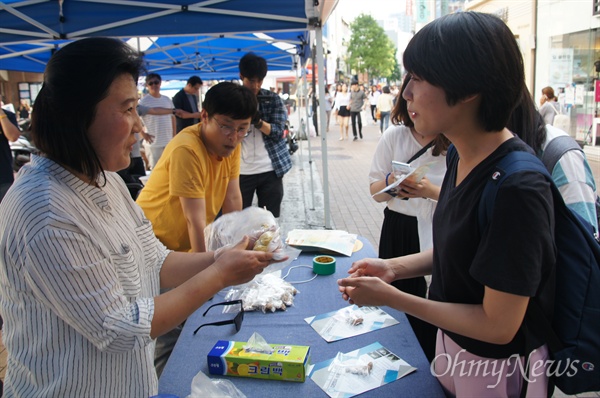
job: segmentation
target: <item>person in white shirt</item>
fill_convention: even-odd
[[[373,120],[374,124],[378,123],[377,122],[377,119],[375,113],[379,96],[382,94],[381,91],[378,90],[377,86],[373,85],[372,87],[371,85],[371,91],[368,96],[371,110],[371,116]]]
[[[151,224],[133,201],[122,179],[114,172],[127,166],[135,135],[143,127],[137,112],[137,78],[143,63],[142,56],[121,40],[105,38],[89,38],[72,42],[56,52],[48,62],[33,114],[33,137],[41,154],[24,167],[0,206],[0,309],[5,322],[2,337],[8,353],[4,394],[13,397],[149,397],[158,393],[158,382],[153,360],[155,339],[178,325],[210,298],[225,287],[247,282],[267,267],[273,254],[243,250],[249,241],[245,237],[236,247],[217,253],[182,253],[168,251],[153,234]],[[167,293],[159,295],[159,288],[173,288]],[[76,96],[85,85],[86,96]]]
[[[344,82],[341,87],[341,91],[336,91],[334,107],[337,115],[340,126],[340,136],[339,140],[341,141],[348,138],[349,127],[350,113],[350,94],[347,86]]]
[[[148,134],[154,138],[150,145],[150,154],[149,158],[152,168],[156,166],[166,146],[176,133],[176,120],[174,115],[155,115],[150,114],[143,116],[144,125],[146,125]],[[161,75],[154,73],[149,73],[146,77],[146,85],[149,93],[140,100],[139,104],[147,107],[154,108],[159,107],[173,109],[174,105],[172,101],[169,97],[160,94],[160,89],[162,82]]]

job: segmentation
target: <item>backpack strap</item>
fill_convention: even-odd
[[[511,175],[517,172],[527,170],[538,172],[544,175],[549,181],[553,180],[544,165],[533,155],[524,151],[514,151],[507,154],[504,158],[499,161],[493,174],[486,184],[482,193],[478,210],[478,216],[480,231],[482,232],[489,223],[492,214],[496,196],[499,188],[504,181]]]
[[[547,145],[542,154],[541,159],[544,165],[549,172],[551,174],[559,160],[567,151],[576,150],[582,151],[580,145],[571,137],[567,135],[561,135],[551,140]]]

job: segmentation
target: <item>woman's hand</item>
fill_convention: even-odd
[[[377,277],[350,277],[338,280],[339,289],[344,291],[344,299],[348,300],[350,304],[355,304],[361,306],[378,306],[389,305],[392,295],[396,288]]]
[[[257,251],[247,250],[248,242],[248,237],[244,237],[241,241],[231,248],[216,253],[215,258],[215,262],[212,266],[216,268],[225,286],[233,286],[245,283],[251,280],[272,262],[286,261],[287,257],[277,261],[273,260],[273,253]]]
[[[430,182],[427,177],[423,177],[419,182],[416,182],[409,177],[401,183],[398,190],[399,194],[398,196],[410,198],[428,198],[438,200],[440,192],[440,187]]]
[[[364,276],[369,276],[376,277],[387,283],[391,282],[396,279],[395,274],[384,259],[374,258],[366,258],[353,263],[351,267],[348,271],[350,278],[356,278]],[[341,293],[344,300],[349,300],[350,296],[345,287],[341,285],[338,288]]]

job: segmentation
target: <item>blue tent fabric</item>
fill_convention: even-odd
[[[190,0],[98,1],[67,0],[63,1],[49,0],[26,2],[18,0],[4,0],[0,17],[0,43],[25,41],[39,39],[74,39],[86,36],[118,36],[122,37],[152,34],[156,36],[176,34],[180,35],[220,33],[241,33],[283,30],[306,30],[308,22],[304,0],[225,0],[217,2],[201,2]],[[21,16],[29,17],[30,21]]]
[[[30,72],[42,72],[52,53],[70,41],[83,37],[98,36],[110,36],[124,39],[153,35],[154,42],[151,47],[143,50],[149,71],[167,75],[171,78],[186,78],[195,73],[205,79],[232,79],[238,77],[237,60],[247,52],[252,51],[268,60],[269,70],[292,70],[299,61],[303,63],[308,50],[308,25],[311,12],[307,4],[315,4],[310,0],[226,0],[207,2],[163,0],[134,1],[114,0],[109,2],[73,0],[58,1],[54,0],[22,1],[6,0],[0,3],[0,69],[15,70]],[[268,36],[258,35],[252,32],[265,32]]]

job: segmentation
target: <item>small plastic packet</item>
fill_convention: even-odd
[[[246,345],[243,346],[245,352],[249,352],[265,354],[270,355],[274,352],[274,350],[259,333],[254,332],[248,341]]]
[[[362,325],[365,319],[357,312],[352,310],[352,307],[349,307],[337,312],[334,316],[335,319],[339,321],[354,327]]]
[[[246,398],[246,395],[241,392],[231,381],[223,379],[211,379],[201,371],[192,379],[191,392],[186,398],[223,397],[232,398]]]
[[[370,376],[373,370],[373,362],[362,358],[349,357],[339,351],[336,356],[327,369],[332,373],[339,374],[350,374],[365,377]]]

